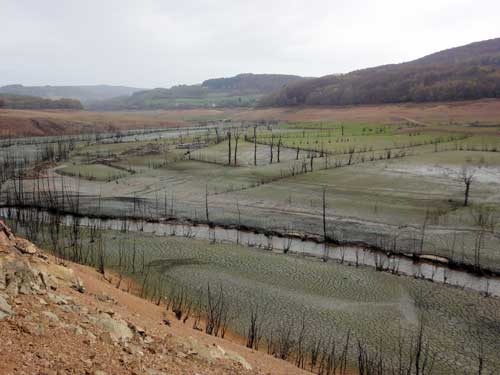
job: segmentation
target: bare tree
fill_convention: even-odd
[[[277,161],[279,164],[280,160],[280,152],[282,140],[281,135],[278,140],[277,151]]]
[[[482,333],[478,327],[477,328],[477,323],[468,322],[468,332],[471,339],[471,346],[473,350],[473,353],[476,358],[477,362],[477,375],[484,375],[485,361],[485,348],[484,339]]]
[[[273,162],[273,153],[274,139],[274,135],[271,136],[270,151],[270,164],[274,163]]]
[[[422,226],[420,239],[419,244],[419,253],[423,255],[423,251],[425,239],[426,230],[428,222],[428,220],[430,216],[430,213],[427,209],[423,224]]]
[[[190,310],[191,312],[192,300],[188,296],[188,291],[184,289],[184,286],[179,288],[175,288],[171,290],[168,297],[167,310],[171,304],[171,309],[175,316],[177,320],[183,320],[184,324],[186,322],[189,316]]]
[[[217,144],[220,143],[220,138],[218,128],[215,128],[216,138],[216,142]]]
[[[349,165],[349,167],[352,163],[353,156],[355,152],[355,147],[353,146],[354,147],[350,147],[348,153],[349,153],[349,157],[347,165]]]
[[[228,165],[231,165],[231,132],[229,129],[227,133],[228,139]]]
[[[237,157],[238,143],[240,135],[238,131],[239,130],[236,130],[234,136],[235,143],[234,152],[234,164],[236,167],[237,163]]]
[[[229,313],[230,307],[226,298],[223,292],[222,285],[220,288],[218,294],[212,293],[209,284],[207,287],[206,322],[205,327],[205,332],[210,335],[219,336],[223,339],[231,319]]]
[[[237,238],[237,244],[239,244],[240,240],[241,221],[241,212],[238,199],[237,201],[236,199],[236,205],[238,217],[238,221]]]
[[[469,205],[468,204],[470,191],[471,182],[472,183],[474,178],[475,170],[470,168],[467,166],[463,166],[462,170],[461,171],[460,178],[465,185],[464,200],[463,206],[465,207]]]
[[[254,141],[254,166],[258,165],[257,164],[257,144],[256,131],[257,127],[258,126],[254,125],[254,135],[253,133]]]
[[[105,273],[105,252],[103,244],[102,234],[99,235],[97,246],[98,248],[98,272],[102,274],[104,277]]]
[[[205,208],[206,220],[208,224],[210,222],[209,217],[208,199],[208,184],[207,182],[205,189]]]
[[[247,334],[246,347],[253,349],[258,350],[259,344],[262,337],[263,331],[263,323],[264,321],[262,317],[259,313],[259,306],[257,305],[252,308],[250,315],[250,322]]]
[[[476,225],[480,226],[478,231],[477,231],[475,240],[474,249],[474,265],[477,271],[481,271],[481,252],[484,245],[485,238],[488,233],[494,233],[495,223],[494,216],[491,209],[487,207],[479,207],[475,209],[472,212]]]
[[[328,239],[326,221],[326,188],[324,185],[322,193],[322,213],[323,231],[324,251],[323,257],[323,261],[327,262],[328,256],[328,244],[327,246]]]

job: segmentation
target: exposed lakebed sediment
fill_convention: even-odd
[[[79,224],[83,226],[96,226],[102,229],[135,231],[154,234],[160,236],[178,236],[201,239],[226,243],[233,243],[248,247],[299,256],[305,256],[326,261],[333,260],[351,266],[365,266],[375,268],[382,271],[404,276],[424,279],[474,291],[493,296],[500,297],[500,278],[496,276],[487,276],[475,274],[464,270],[451,267],[447,259],[429,254],[422,254],[417,257],[410,254],[400,254],[390,253],[357,245],[338,245],[322,243],[316,240],[302,238],[298,235],[288,235],[263,233],[247,230],[181,222],[133,220],[128,218],[103,218],[84,216],[78,216]],[[24,209],[0,208],[0,216],[9,217],[13,219]],[[73,222],[74,215],[64,214],[62,218],[62,224],[69,225]],[[52,215],[48,212],[43,211],[47,215]]]

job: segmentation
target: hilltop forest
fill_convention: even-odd
[[[500,37],[438,52],[410,62],[382,66],[354,71],[346,74],[332,75],[290,84],[278,91],[262,99],[259,104],[266,106],[325,105],[344,105],[450,101],[469,100],[500,97]]]

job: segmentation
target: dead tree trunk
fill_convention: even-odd
[[[238,143],[240,135],[238,131],[236,131],[234,137],[235,142],[234,153],[234,164],[236,167],[237,163],[237,157]]]
[[[271,136],[270,151],[270,164],[274,163],[273,162],[273,152],[274,140],[274,136]]]
[[[323,228],[323,238],[326,243],[327,241],[327,237],[326,218],[326,187],[323,187],[322,204],[322,210]]]
[[[256,130],[257,126],[254,126],[254,166],[258,165],[257,164],[257,147]]]
[[[324,251],[323,257],[323,261],[326,262],[328,258],[328,248],[327,244],[328,238],[327,234],[326,217],[326,187],[323,187],[322,202],[322,213],[323,229],[323,233],[324,247],[323,251]]]
[[[430,214],[428,210],[427,210],[422,228],[420,240],[419,249],[420,254],[423,254],[423,250],[424,246],[425,238],[427,224]]]
[[[228,165],[231,165],[231,133],[230,129],[227,133],[228,137]]]
[[[464,205],[465,207],[468,206],[469,195],[470,191],[470,187],[471,181],[467,180],[469,181],[465,181],[465,186],[466,186],[465,190],[464,199]]]
[[[470,186],[473,180],[474,176],[474,171],[466,167],[463,167],[460,177],[465,185],[464,200],[463,206],[466,207],[468,206],[469,196],[470,190]]]
[[[280,136],[278,141],[277,150],[277,161],[279,164],[280,160],[280,156],[281,140],[281,136]]]
[[[241,223],[241,212],[239,204],[239,203],[238,199],[236,202],[236,206],[238,215],[238,223],[237,240],[237,244],[239,244],[240,237]]]
[[[208,184],[206,184],[205,195],[205,206],[206,220],[208,224],[209,222],[209,216],[208,199]]]
[[[98,247],[98,272],[104,276],[105,276],[105,256],[103,243],[102,234],[100,234],[97,245]]]

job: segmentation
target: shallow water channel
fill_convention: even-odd
[[[479,276],[462,270],[449,268],[445,262],[439,263],[423,261],[416,261],[407,256],[394,254],[388,255],[384,252],[358,247],[328,245],[309,240],[283,236],[275,236],[252,232],[220,227],[211,227],[201,224],[150,222],[140,220],[112,219],[104,219],[85,217],[80,217],[80,225],[85,226],[96,225],[102,229],[134,231],[153,234],[161,236],[178,236],[208,240],[225,243],[233,243],[254,248],[264,249],[275,252],[308,256],[320,259],[333,260],[353,266],[366,266],[399,275],[424,279],[475,291],[493,296],[500,297],[500,277]],[[16,212],[23,210],[17,209],[0,208],[0,216],[16,219]],[[72,215],[63,215],[62,220],[63,224],[70,225],[73,220]]]

